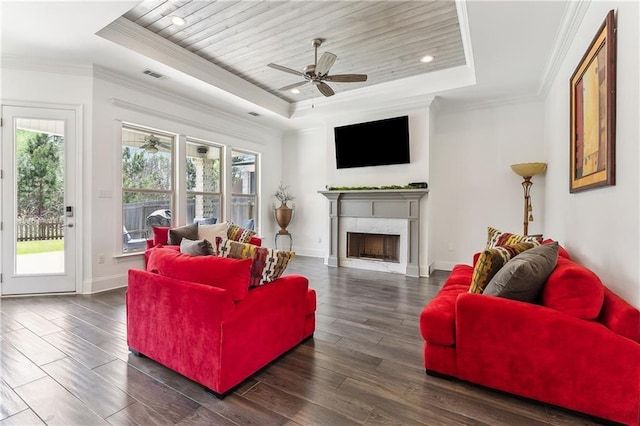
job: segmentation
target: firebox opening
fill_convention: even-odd
[[[357,233],[347,232],[347,258],[357,258],[371,260],[379,260],[389,262],[400,263],[399,252],[400,235],[375,234],[363,233]]]

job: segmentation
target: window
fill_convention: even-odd
[[[232,186],[231,203],[231,215],[230,220],[235,223],[248,229],[255,229],[256,213],[257,208],[256,204],[257,200],[256,192],[257,182],[256,166],[257,160],[257,154],[233,150],[231,154],[232,159],[231,170],[231,182]]]
[[[195,221],[205,224],[211,224],[219,222],[221,218],[221,157],[222,149],[219,147],[187,140],[186,149],[186,172],[187,206],[186,223],[191,224]]]
[[[122,132],[122,202],[123,244],[122,249],[124,253],[140,251],[146,249],[146,240],[151,234],[151,227],[156,226],[170,226],[174,186],[172,177],[173,173],[172,150],[175,137],[152,132],[148,130],[124,125]]]

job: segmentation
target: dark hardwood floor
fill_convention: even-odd
[[[422,340],[419,334],[419,315],[426,302],[434,296],[446,278],[448,273],[437,272],[429,279],[343,268],[328,268],[318,259],[297,257],[287,272],[306,275],[318,293],[317,329],[313,337],[247,380],[223,400],[219,400],[195,383],[146,358],[130,355],[126,342],[124,288],[91,296],[56,296],[1,299],[0,304],[0,425],[52,424],[62,425],[136,424],[141,425],[349,425],[353,424],[430,425],[482,424],[491,425],[575,425],[598,424],[594,419],[547,405],[526,400],[459,381],[426,376],[422,359]]]

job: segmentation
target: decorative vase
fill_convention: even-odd
[[[285,204],[281,204],[279,207],[274,209],[274,215],[277,223],[281,228],[278,232],[278,234],[290,234],[286,229],[290,223],[293,217],[294,209],[290,208]]]

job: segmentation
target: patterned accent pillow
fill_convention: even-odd
[[[249,258],[253,260],[251,268],[249,288],[260,286],[277,279],[282,275],[291,260],[295,256],[295,252],[284,251],[237,242],[229,239],[225,239],[217,238],[218,252],[218,256],[237,259],[247,259]]]
[[[229,221],[227,231],[227,238],[231,240],[236,241],[243,243],[248,243],[256,234],[256,232],[249,230],[243,228]]]
[[[237,259],[252,259],[252,263],[250,271],[249,288],[255,287],[260,285],[266,257],[267,255],[267,249],[262,247],[256,246],[246,243],[242,243],[231,240],[218,237],[216,240],[217,244],[217,255],[221,257]]]
[[[480,255],[474,267],[469,293],[481,294],[489,282],[498,271],[512,258],[518,254],[536,246],[532,243],[519,243],[512,246],[502,246],[484,250]]]
[[[542,240],[542,236],[540,235],[525,236],[521,235],[503,232],[491,227],[487,227],[488,232],[487,249],[501,246],[514,245],[520,243],[531,243],[537,246],[541,244]]]

